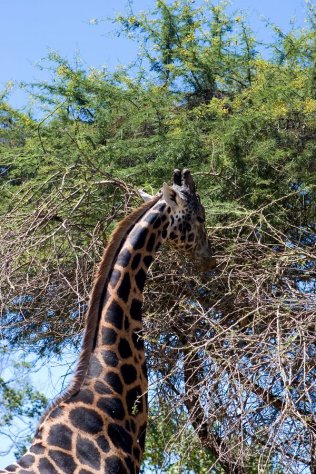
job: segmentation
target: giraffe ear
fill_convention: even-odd
[[[140,196],[143,200],[144,201],[146,202],[152,199],[154,197],[152,196],[144,191],[145,190],[139,189],[138,188],[138,192]]]
[[[179,195],[175,190],[165,183],[163,183],[162,193],[163,197],[167,204],[169,206],[172,208],[176,206],[177,206],[181,205],[182,201],[182,199]]]

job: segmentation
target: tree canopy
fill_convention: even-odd
[[[139,56],[134,65],[114,72],[87,69],[52,53],[47,61],[53,75],[49,83],[32,84],[29,89],[42,108],[41,116],[11,108],[4,92],[0,106],[0,205],[1,299],[2,337],[11,347],[36,352],[39,357],[61,352],[65,346],[78,345],[94,269],[110,231],[126,213],[139,204],[138,187],[155,194],[176,168],[190,167],[207,212],[207,223],[219,266],[208,274],[197,274],[192,265],[167,248],[161,251],[150,270],[146,288],[145,338],[149,369],[151,414],[145,462],[158,472],[269,473],[316,472],[315,312],[316,140],[316,10],[311,3],[308,9],[308,27],[284,32],[274,26],[275,41],[265,50],[257,41],[243,15],[228,15],[225,5],[208,2],[199,7],[192,0],[157,1],[155,10],[137,15],[131,9],[116,18],[117,31],[139,43]]]

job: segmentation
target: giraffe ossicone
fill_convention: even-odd
[[[196,191],[192,176],[188,170],[174,170],[172,187],[164,183],[161,193],[146,202],[123,220],[114,231],[100,263],[91,293],[81,353],[73,379],[65,393],[58,397],[42,417],[31,446],[23,457],[0,473],[35,474],[135,474],[139,472],[145,440],[147,417],[147,376],[142,333],[142,312],[143,292],[147,271],[158,248],[168,239],[176,249],[190,256],[200,270],[205,271],[215,267],[215,261],[205,227],[205,212]]]

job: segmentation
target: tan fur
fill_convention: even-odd
[[[112,234],[108,245],[105,249],[100,263],[98,268],[90,296],[90,302],[88,310],[86,314],[85,330],[82,344],[82,348],[75,372],[72,380],[65,392],[58,397],[40,419],[39,427],[44,420],[55,407],[66,400],[79,391],[84,380],[88,367],[91,354],[93,350],[93,346],[95,335],[98,330],[99,316],[99,306],[102,293],[107,283],[110,271],[113,267],[113,262],[125,240],[125,237],[131,229],[137,222],[151,207],[157,203],[161,196],[159,195],[146,202],[121,221]]]

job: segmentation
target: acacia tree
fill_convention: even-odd
[[[49,57],[54,73],[52,83],[33,85],[33,91],[47,111],[40,121],[13,110],[3,101],[1,117],[1,231],[0,235],[2,328],[4,336],[14,347],[28,346],[42,355],[61,351],[65,345],[78,342],[95,264],[100,257],[104,241],[116,222],[139,203],[137,186],[155,193],[174,168],[191,167],[207,212],[209,229],[219,266],[211,273],[200,275],[170,249],[160,252],[150,271],[146,290],[145,337],[148,357],[152,414],[145,460],[164,472],[184,471],[230,473],[273,472],[316,472],[315,445],[315,252],[315,118],[316,106],[314,82],[315,50],[314,9],[310,7],[311,28],[286,34],[277,29],[270,59],[262,59],[255,40],[242,16],[229,17],[223,6],[198,7],[186,0],[169,3],[160,0],[152,14],[135,15],[132,11],[117,18],[118,27],[140,42],[142,62],[137,70],[111,74],[75,67],[56,55]],[[161,451],[164,445],[165,456],[157,452],[156,439]]]

